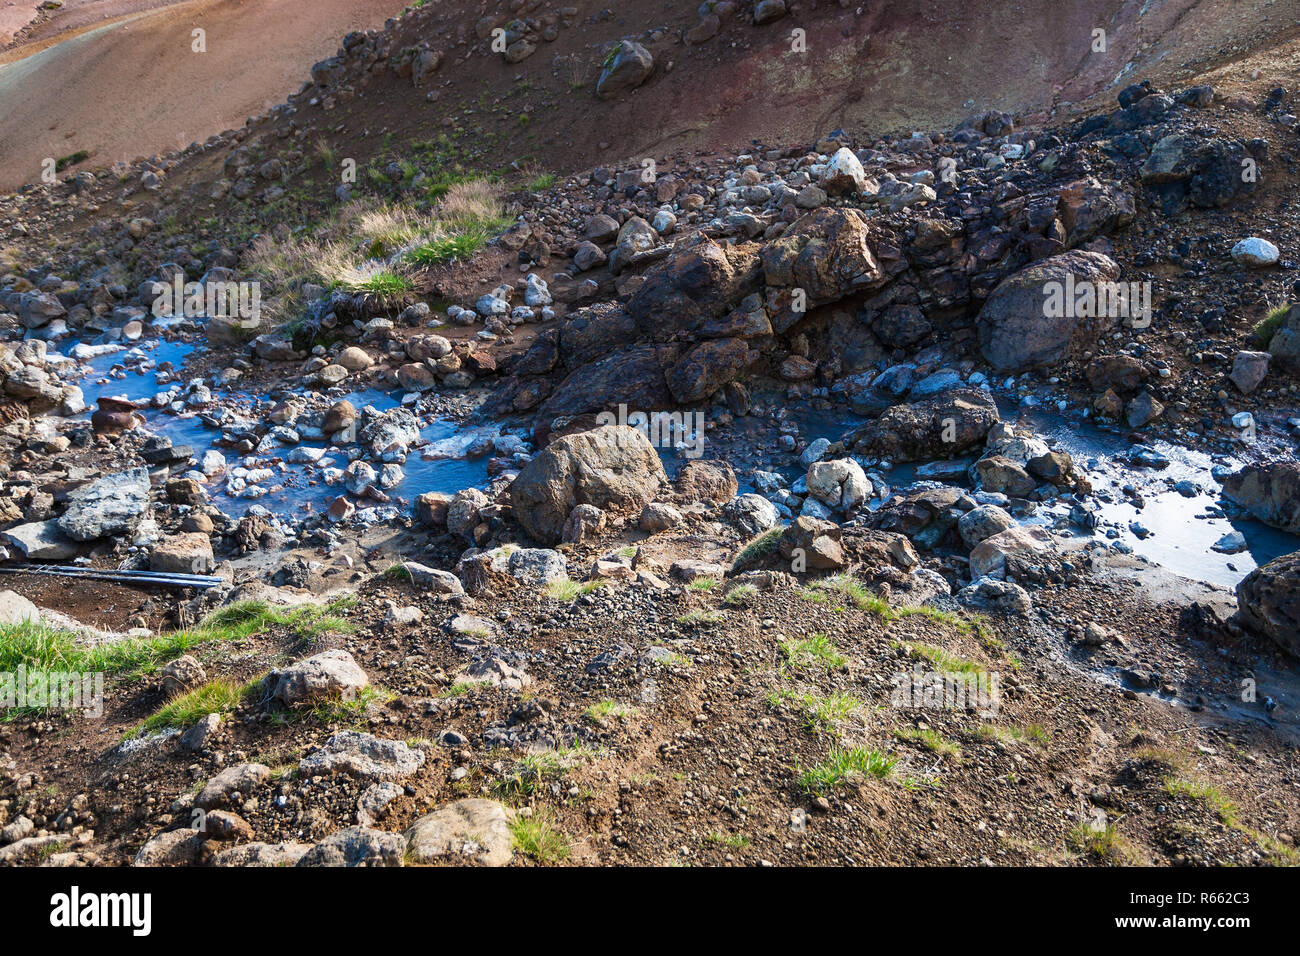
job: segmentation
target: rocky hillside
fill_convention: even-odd
[[[785,864],[1283,864],[1295,862],[1300,563],[1300,290],[1295,40],[1277,9],[1199,31],[1217,4],[1094,5],[1074,25],[1112,24],[1117,62],[1070,62],[1071,23],[1056,25],[1054,53],[1010,45],[1046,72],[985,94],[974,58],[938,100],[919,82],[883,108],[871,87],[898,89],[898,75],[868,69],[911,49],[944,56],[937,13],[762,2],[705,4],[658,26],[583,6],[418,7],[381,32],[350,34],[288,103],[180,154],[26,189],[3,199],[1,529],[0,671],[65,669],[104,681],[93,707],[19,701],[0,735],[0,862],[52,865]],[[830,56],[744,86],[798,26],[810,43],[866,41],[861,63]]]

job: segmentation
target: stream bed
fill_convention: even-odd
[[[1300,539],[1249,518],[1229,516],[1223,510],[1214,473],[1237,468],[1241,462],[1159,442],[1136,449],[1122,435],[1083,418],[1032,407],[1008,407],[1003,417],[1022,429],[1033,431],[1055,449],[1068,452],[1093,484],[1096,528],[1068,527],[1082,544],[1093,538],[1115,552],[1130,553],[1185,578],[1230,589],[1258,565],[1300,548]],[[330,456],[323,441],[306,440],[280,453],[241,459],[231,452],[228,467],[273,468],[277,474],[262,482],[266,492],[252,498],[229,492],[226,475],[216,475],[206,482],[212,502],[231,515],[244,515],[254,504],[285,517],[321,512],[345,489],[322,479],[324,468],[346,466],[346,456]],[[477,440],[500,433],[500,426],[470,425],[435,419],[421,427],[424,444],[406,457],[402,482],[387,490],[391,497],[411,500],[424,491],[454,492],[488,483],[487,456],[467,458],[464,451]],[[146,405],[173,384],[185,382],[183,364],[196,346],[184,342],[156,340],[90,357],[81,385],[88,408],[102,396],[121,396]],[[743,491],[753,491],[753,471],[770,466],[793,483],[802,473],[793,456],[776,466],[760,464],[772,449],[773,423],[769,417],[741,417],[725,427],[724,440]],[[194,449],[196,459],[212,448],[221,431],[209,426],[197,411],[149,407],[141,408],[148,430]],[[865,420],[842,408],[790,408],[785,420],[796,422],[802,440],[838,440]],[[386,411],[401,404],[400,392],[369,388],[338,395],[356,406]],[[1024,523],[1067,527],[1070,500],[1042,502]],[[918,465],[899,465],[881,470],[894,493],[918,481]],[[675,450],[660,450],[670,476],[686,460]],[[1243,536],[1234,554],[1215,549],[1234,530]],[[227,394],[240,399],[237,383]],[[752,450],[752,466],[740,452]]]

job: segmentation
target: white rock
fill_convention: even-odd
[[[1251,237],[1238,242],[1233,248],[1231,254],[1235,261],[1253,267],[1264,267],[1274,265],[1279,259],[1280,253],[1278,247],[1268,240],[1256,237]]]

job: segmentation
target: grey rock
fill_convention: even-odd
[[[70,493],[66,511],[58,520],[59,528],[69,537],[77,541],[88,542],[111,535],[121,535],[133,533],[149,509],[150,480],[147,468],[139,467],[102,477]]]
[[[378,738],[370,734],[352,730],[343,730],[331,736],[325,745],[300,761],[298,770],[305,776],[324,775],[341,773],[364,779],[396,779],[411,775],[424,764],[425,756],[422,751],[409,748],[404,742]]]
[[[513,856],[513,842],[510,827],[515,811],[497,802],[481,799],[462,799],[454,802],[420,818],[405,833],[406,852],[413,862],[430,863],[474,864],[491,867],[505,866]]]
[[[353,826],[330,835],[303,854],[295,865],[300,867],[402,867],[407,843],[401,835],[388,833],[361,826]]]

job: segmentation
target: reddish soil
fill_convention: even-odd
[[[302,16],[294,0],[205,0],[165,5],[119,0],[83,6],[42,24],[28,40],[0,57],[0,187],[13,188],[39,179],[42,160],[88,151],[92,167],[178,149],[220,130],[240,125],[249,114],[259,112],[299,86],[313,62],[334,52],[340,36],[352,29],[382,27],[383,19],[402,10],[403,0],[312,0],[310,17]],[[192,53],[192,30],[205,29],[207,53]]]

